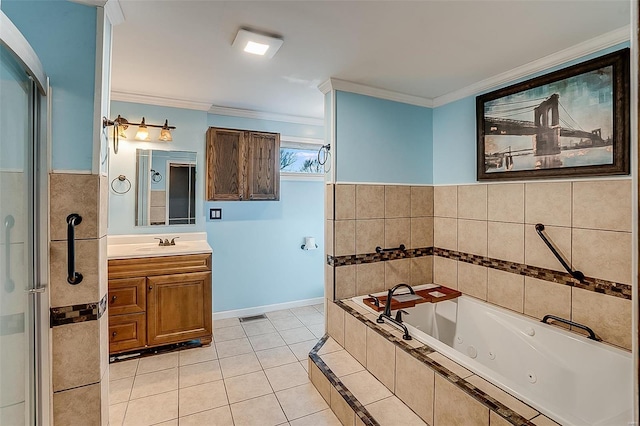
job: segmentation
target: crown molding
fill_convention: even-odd
[[[555,53],[533,61],[521,66],[473,84],[463,88],[435,98],[433,100],[433,107],[438,107],[469,96],[473,96],[487,90],[492,89],[505,84],[511,83],[520,78],[526,77],[535,73],[554,67],[626,41],[630,41],[631,31],[630,25],[618,29],[588,40]]]
[[[332,78],[319,85],[318,88],[324,95],[330,90],[336,90],[364,95],[382,99],[424,107],[433,107],[433,100],[428,98],[405,94],[384,89],[382,89],[348,81]]]
[[[125,17],[119,0],[108,0],[104,6],[105,11],[110,22],[114,26],[121,24],[125,22]]]
[[[307,117],[273,113],[243,109],[218,106],[211,106],[207,111],[211,114],[239,117],[272,121],[276,121],[297,124],[321,126],[324,126],[324,120],[320,118]]]
[[[116,91],[112,90],[111,93],[111,100],[114,101],[130,102],[151,105],[189,109],[204,111],[208,111],[211,106],[210,103],[161,97],[149,95]]]

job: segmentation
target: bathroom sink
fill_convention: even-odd
[[[110,259],[121,258],[144,257],[166,256],[187,254],[204,253],[211,253],[212,251],[206,241],[199,240],[197,241],[188,241],[178,242],[174,245],[168,246],[160,246],[156,243],[117,244],[108,246],[108,256]]]

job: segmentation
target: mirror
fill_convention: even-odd
[[[195,225],[195,191],[196,169],[196,152],[137,149],[136,154],[136,226],[161,225]]]

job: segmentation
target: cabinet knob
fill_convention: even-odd
[[[114,303],[116,301],[117,297],[118,296],[113,295],[115,296],[112,296],[111,301],[111,303]]]
[[[112,334],[112,337],[116,337],[117,333],[117,332],[114,331]]]
[[[240,195],[239,198],[241,201],[243,199],[243,195]]]
[[[148,289],[151,290],[154,288],[151,286],[149,286]]]

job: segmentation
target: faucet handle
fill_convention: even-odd
[[[402,322],[402,314],[408,315],[410,314],[406,311],[402,309],[399,309],[396,313],[395,320],[399,322]]]
[[[179,237],[173,237],[171,240],[170,245],[173,245],[171,246],[175,245],[175,239],[181,238]]]
[[[170,244],[169,240],[166,238],[165,237],[163,245],[165,246],[169,246]]]
[[[159,240],[159,244],[157,245],[162,246],[163,246],[163,239],[158,237],[154,237],[154,239],[158,239]]]

